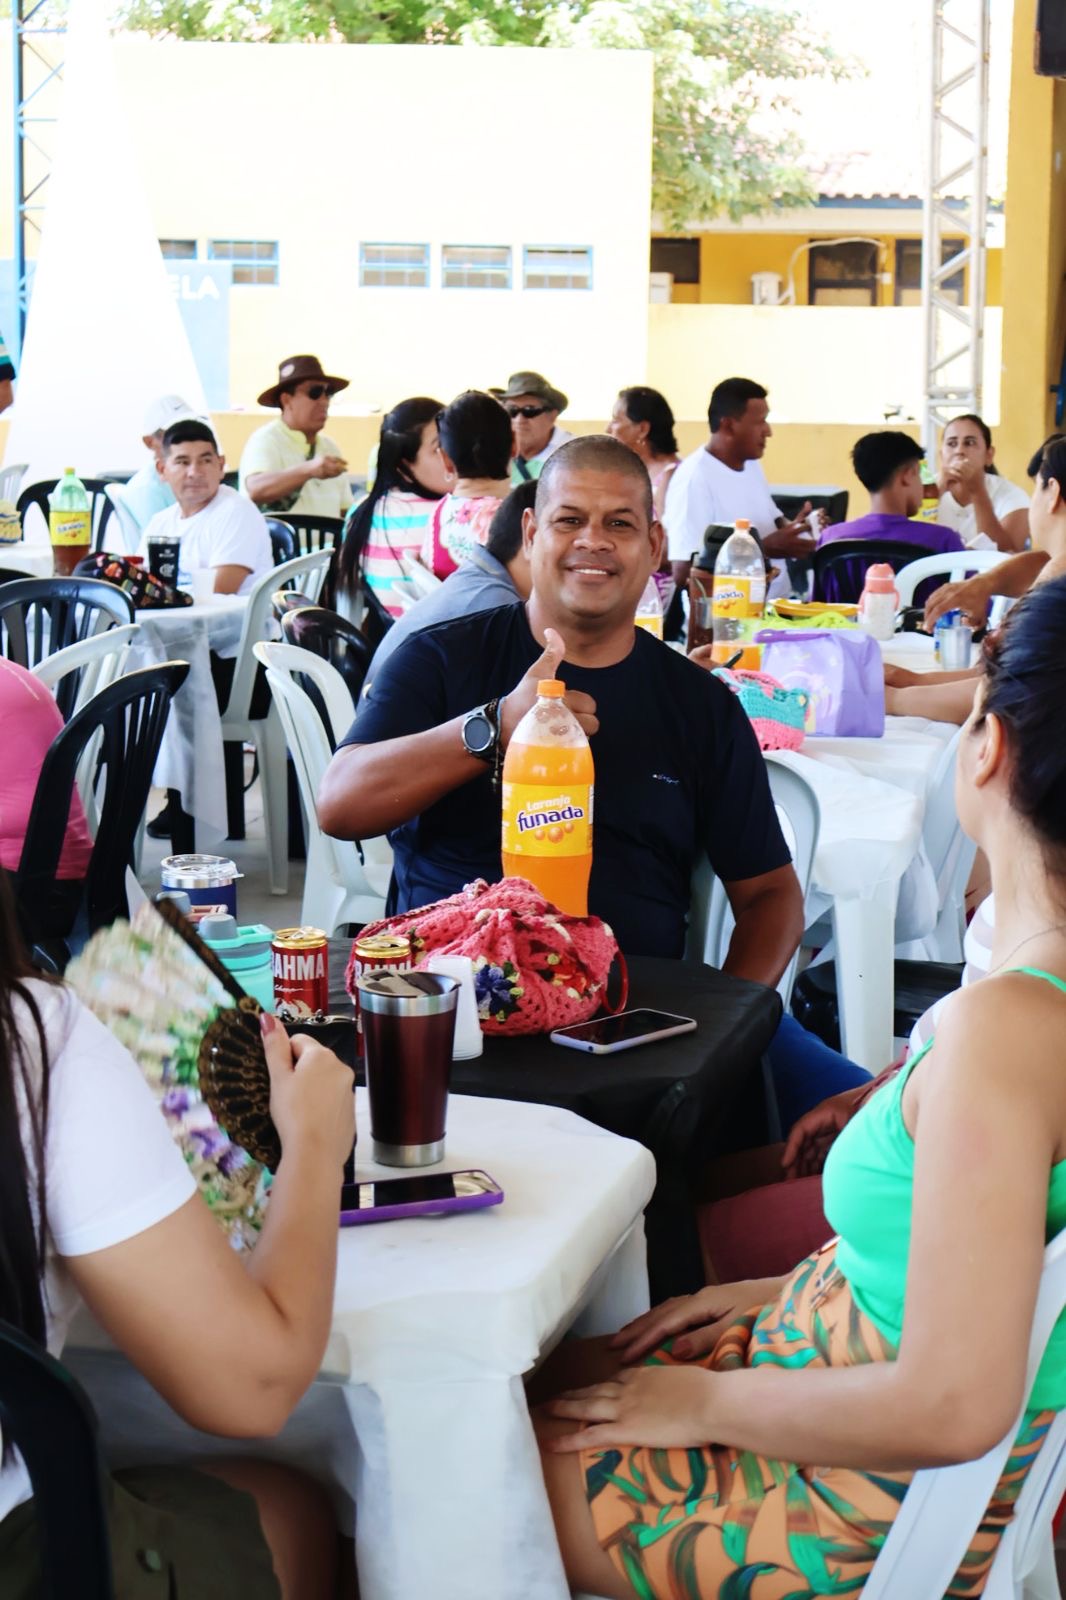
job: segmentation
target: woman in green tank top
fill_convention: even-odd
[[[1024,1394],[1029,1332],[1046,1242],[1066,1226],[1066,743],[1066,578],[1055,578],[1025,597],[986,648],[985,677],[960,740],[956,788],[960,821],[989,858],[996,901],[996,935],[990,974],[950,999],[931,1042],[870,1100],[835,1142],[824,1175],[825,1213],[838,1235],[783,1279],[716,1286],[656,1308],[587,1354],[586,1371],[606,1378],[553,1400],[539,1423],[545,1475],[569,1579],[574,1587],[602,1596],[648,1600],[790,1600],[859,1594],[916,1469],[976,1458],[1002,1439],[1027,1401],[1013,1454],[948,1594],[978,1596],[1025,1475],[1057,1410],[1066,1405],[1066,1320],[1060,1318],[1030,1396]],[[1038,482],[1037,496],[1063,494],[1053,477]]]

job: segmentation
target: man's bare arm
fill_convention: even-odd
[[[372,838],[387,832],[426,810],[447,794],[486,772],[486,763],[466,752],[461,737],[462,716],[433,729],[372,744],[345,746],[337,750],[320,784],[317,808],[320,825],[329,836],[344,839]]]

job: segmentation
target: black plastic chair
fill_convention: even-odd
[[[301,553],[297,548],[296,533],[288,522],[279,518],[269,516],[265,519],[271,538],[274,566],[279,565]]]
[[[346,519],[297,513],[290,513],[284,520],[295,532],[298,548],[296,554],[305,554],[325,548],[335,548],[340,542]]]
[[[937,554],[931,548],[903,541],[863,539],[842,539],[827,543],[814,551],[810,559],[814,580],[813,600],[853,603],[860,598],[868,566],[877,563],[888,563],[896,573],[909,563],[927,555]]]
[[[0,1421],[5,1441],[19,1449],[31,1481],[40,1542],[44,1600],[113,1600],[112,1566],[102,1463],[95,1412],[83,1389],[61,1363],[8,1323],[0,1321]]]
[[[275,617],[279,621],[287,612],[307,608],[315,608],[316,602],[312,598],[295,590],[279,589],[273,594],[271,602]]]
[[[374,651],[363,634],[348,618],[322,607],[309,606],[285,613],[281,618],[282,631],[287,642],[310,651],[326,660],[340,672],[352,696],[353,704],[357,704]]]
[[[134,607],[130,597],[116,586],[97,579],[75,577],[23,578],[0,585],[0,650],[9,659],[28,669],[36,666],[47,657],[65,647],[134,620]],[[82,673],[72,672],[63,676],[55,697],[65,719],[69,716],[76,699]]]
[[[129,914],[124,873],[133,860],[136,836],[148,799],[153,774],[172,699],[188,676],[188,663],[173,661],[129,673],[110,684],[79,710],[52,743],[40,771],[14,885],[19,920],[29,946],[43,946],[46,955],[62,969],[67,959],[93,931]],[[79,761],[99,731],[101,738],[95,761],[99,816],[96,837],[85,879],[73,897],[70,884],[56,878]]]
[[[360,593],[363,603],[363,619],[362,630],[373,651],[396,620],[387,609],[365,576],[360,579]]]
[[[847,520],[849,501],[849,490],[835,486],[771,485],[770,494],[780,513],[788,522],[796,519],[805,504],[809,502],[813,510],[825,510],[830,524],[840,523]]]
[[[898,960],[894,962],[894,1037],[906,1038],[919,1018],[935,1003],[958,988],[962,980],[963,965],[930,961]],[[841,1050],[841,1040],[836,966],[833,961],[809,966],[795,982],[791,1003],[792,1014],[805,1028],[835,1050]]]
[[[81,481],[89,495],[92,533],[91,550],[95,552],[105,549],[104,534],[114,509],[113,504],[106,492],[107,484],[113,479],[82,478]],[[47,527],[49,515],[49,497],[58,485],[59,479],[38,481],[26,487],[19,496],[15,507],[22,518],[31,506],[38,506]]]

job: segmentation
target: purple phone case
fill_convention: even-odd
[[[411,1202],[359,1210],[342,1210],[339,1217],[340,1227],[411,1217],[481,1209],[502,1203],[504,1191],[498,1187],[495,1191],[483,1191],[473,1195]],[[472,1171],[494,1183],[494,1179],[480,1169],[463,1169]],[[465,1174],[456,1172],[438,1175],[459,1177]],[[397,1180],[362,1180],[384,1182]]]

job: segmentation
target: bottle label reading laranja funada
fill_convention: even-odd
[[[49,514],[49,524],[50,540],[53,545],[88,545],[91,539],[91,517],[89,511],[75,510],[58,510],[52,509]]]
[[[765,600],[765,579],[716,573],[713,580],[712,597],[712,617],[756,617],[761,616]]]
[[[593,798],[593,785],[567,785],[562,788],[504,781],[502,788],[503,852],[517,855],[561,857],[583,855],[590,851]]]

